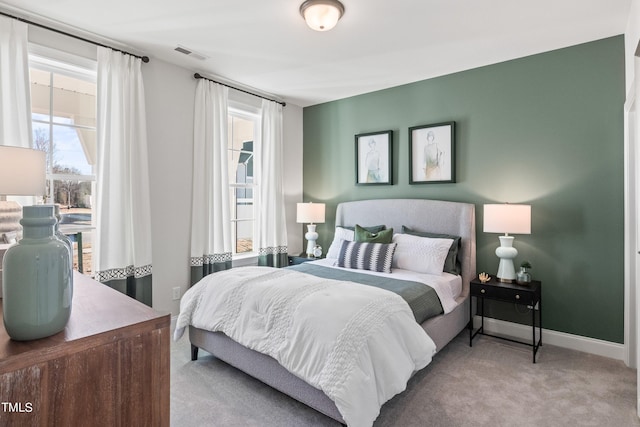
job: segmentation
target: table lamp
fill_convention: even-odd
[[[47,337],[63,330],[70,316],[72,295],[71,280],[71,255],[67,246],[53,235],[56,222],[54,215],[54,206],[48,205],[25,206],[22,210],[23,218],[19,221],[23,226],[23,238],[7,249],[3,259],[2,279],[3,305],[3,319],[6,332],[13,340],[26,341]],[[0,194],[9,195],[42,196],[46,193],[46,152],[20,147],[0,146]]]
[[[483,229],[485,233],[506,233],[502,236],[499,235],[500,245],[495,252],[500,259],[498,270],[496,276],[500,282],[512,283],[516,277],[513,259],[517,256],[518,252],[513,246],[514,237],[509,235],[509,233],[518,234],[531,234],[531,206],[518,204],[484,204],[484,224]]]
[[[314,257],[314,249],[318,236],[315,223],[325,223],[325,203],[309,203],[297,203],[297,223],[308,223],[307,228],[308,232],[304,235],[308,242],[306,251],[307,257],[311,258]]]

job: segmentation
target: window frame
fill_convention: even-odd
[[[95,153],[96,159],[93,165],[89,164],[92,170],[90,174],[53,173],[54,160],[53,151],[48,160],[46,175],[46,181],[48,186],[47,197],[47,203],[53,203],[55,199],[54,181],[71,181],[79,185],[90,182],[92,198],[96,193],[97,173],[98,162],[96,157],[99,155],[97,135],[97,59],[79,56],[33,43],[29,43],[28,62],[29,72],[33,69],[49,73],[49,99],[47,112],[36,112],[32,102],[31,109],[31,124],[41,124],[48,128],[49,143],[54,143],[54,127],[64,127],[72,129],[79,135],[79,130],[89,130],[95,133],[96,142]],[[94,126],[74,123],[72,124],[54,120],[55,117],[65,117],[54,115],[55,109],[53,92],[55,75],[73,78],[89,82],[95,86],[95,100],[96,104],[94,109],[96,114]],[[68,226],[64,232],[68,235],[74,235],[74,241],[77,241],[78,257],[78,267],[82,273],[93,275],[94,269],[93,261],[95,257],[96,248],[92,246],[88,261],[82,248],[82,233],[88,233],[94,237],[96,220],[95,199],[91,204],[91,225],[80,224]],[[46,117],[46,119],[34,119],[33,114],[39,114]],[[30,75],[29,84],[33,84]],[[32,128],[32,135],[36,134]]]
[[[232,257],[234,260],[257,256],[257,250],[255,245],[257,241],[257,225],[258,201],[256,197],[258,186],[256,176],[256,165],[257,157],[256,148],[259,143],[260,130],[261,126],[261,115],[259,109],[249,105],[237,102],[230,101],[227,112],[228,120],[234,117],[253,122],[253,148],[252,153],[254,165],[253,181],[250,183],[245,183],[229,182],[230,197],[231,203],[230,221],[232,238]],[[236,189],[252,189],[252,214],[251,218],[238,218],[236,209],[237,205]],[[237,224],[244,222],[252,222],[252,250],[245,252],[237,252]],[[232,129],[228,128],[227,152],[232,151]],[[230,169],[236,165],[231,160],[227,166]],[[236,168],[232,171],[229,171],[229,176],[235,176]]]
[[[35,69],[50,73],[49,90],[48,120],[36,119],[32,118],[31,122],[46,125],[49,129],[49,144],[53,143],[54,126],[65,127],[75,129],[91,130],[97,133],[97,126],[92,126],[54,122],[54,100],[53,93],[54,87],[53,83],[54,75],[60,75],[90,82],[97,86],[97,62],[91,60],[40,46],[30,44],[29,48],[28,65],[30,70]],[[51,155],[47,167],[46,179],[48,186],[47,200],[54,201],[54,181],[60,181],[91,182],[92,188],[92,194],[95,194],[95,187],[97,179],[96,172],[96,165],[91,166],[92,174],[76,174],[53,173],[53,155]],[[31,115],[35,114],[32,106]],[[36,113],[44,115],[44,113]]]

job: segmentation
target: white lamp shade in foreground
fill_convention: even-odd
[[[0,195],[25,195],[29,196],[44,195],[46,190],[46,182],[45,178],[46,166],[46,155],[43,151],[20,147],[4,146],[0,146]]]

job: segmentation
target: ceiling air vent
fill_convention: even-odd
[[[204,55],[203,55],[183,46],[178,45],[174,50],[199,60],[205,60],[209,58]]]

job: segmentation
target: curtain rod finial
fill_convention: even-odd
[[[142,56],[141,59],[143,63],[148,63],[150,60],[148,56]]]
[[[196,72],[195,74],[194,72],[194,77],[195,79],[199,79],[203,78],[200,74]]]

